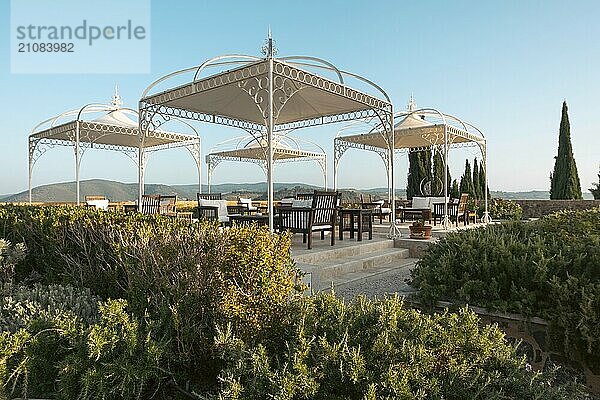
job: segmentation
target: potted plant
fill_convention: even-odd
[[[419,219],[415,221],[409,226],[410,234],[410,238],[415,239],[422,239],[426,240],[431,238],[432,225],[425,225],[424,219]]]

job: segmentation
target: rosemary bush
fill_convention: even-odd
[[[413,285],[420,289],[419,298],[429,304],[439,300],[449,300],[487,307],[494,310],[508,311],[545,318],[550,322],[553,349],[563,352],[577,360],[582,359],[592,366],[600,367],[600,209],[582,211],[564,211],[530,222],[512,222],[452,233],[429,248],[412,273]]]

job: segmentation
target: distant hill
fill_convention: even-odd
[[[81,181],[80,186],[82,201],[86,195],[104,195],[112,201],[131,201],[137,198],[138,189],[136,183],[125,183],[108,180],[94,179]],[[75,182],[65,182],[39,186],[33,189],[33,201],[44,202],[73,202],[75,198]],[[256,183],[229,183],[213,185],[211,191],[215,193],[223,193],[227,199],[234,199],[239,196],[265,200],[267,187],[265,181]],[[151,194],[177,195],[180,200],[196,200],[197,185],[179,185],[145,184],[145,193]],[[275,197],[280,198],[292,196],[299,192],[311,191],[322,187],[300,183],[274,183]],[[498,191],[491,191],[491,196],[500,198],[517,200],[540,199],[549,199],[549,193],[545,191],[512,192]],[[386,198],[388,188],[353,189],[342,189],[344,201],[358,201],[361,194],[369,194],[376,198]],[[28,202],[28,191],[12,195],[0,195],[0,201],[7,202]],[[405,199],[406,195],[406,189],[396,189],[396,195]],[[585,200],[594,198],[587,191],[583,196]],[[204,184],[201,191],[206,192],[208,188]]]
[[[82,201],[86,195],[103,195],[112,201],[132,201],[138,197],[138,188],[137,183],[127,183],[98,179],[80,181],[80,193]],[[76,195],[76,189],[75,182],[63,182],[35,187],[32,191],[33,202],[73,202]],[[252,183],[233,184],[229,183],[212,185],[211,192],[229,194],[233,198],[243,195],[253,194],[258,200],[263,194],[266,199],[266,182]],[[197,185],[179,185],[145,184],[145,194],[177,195],[180,200],[196,200]],[[278,183],[274,185],[275,191],[290,190],[290,189],[311,191],[320,187],[299,183]],[[20,193],[0,197],[0,201],[7,202],[28,202],[28,190]],[[201,191],[206,192],[208,188],[204,184]]]
[[[515,192],[495,191],[491,191],[490,193],[492,197],[499,198],[514,200],[546,200],[550,199],[550,195],[548,191],[533,191]],[[582,193],[584,199],[593,200],[593,196],[588,190]]]

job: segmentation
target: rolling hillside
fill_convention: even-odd
[[[80,182],[81,200],[87,195],[104,195],[112,201],[130,201],[137,198],[137,183],[123,183],[109,180],[93,179]],[[37,202],[73,202],[75,198],[75,182],[65,182],[39,186],[33,189],[33,200]],[[233,199],[246,196],[259,200],[266,199],[266,182],[256,183],[230,183],[213,185],[212,192],[224,193],[226,198]],[[180,185],[146,184],[146,194],[175,194],[182,200],[196,200],[197,185]],[[275,183],[274,187],[277,198],[293,196],[296,192],[311,191],[321,187],[299,183]],[[549,199],[549,193],[545,191],[511,192],[497,191],[491,191],[491,196],[506,199]],[[357,201],[361,194],[370,194],[377,198],[385,198],[387,194],[387,188],[373,188],[369,189],[343,189],[345,201]],[[15,194],[0,196],[0,201],[7,202],[28,202],[28,191]],[[397,196],[404,198],[406,194],[405,189],[396,189]],[[592,199],[591,193],[585,191],[583,195],[584,199]],[[203,185],[202,191],[207,192],[207,187]]]

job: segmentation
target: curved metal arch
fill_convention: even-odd
[[[216,61],[227,59],[247,59],[253,61],[258,61],[262,59],[255,56],[244,55],[240,54],[230,54],[226,55],[217,56],[207,60],[198,66],[193,78],[192,82],[196,82],[198,77],[202,71],[202,70]],[[238,63],[244,63],[242,60]]]
[[[334,64],[326,60],[320,58],[308,56],[287,56],[278,59],[283,60],[309,60],[319,62],[327,66],[336,73],[341,84],[344,84],[343,74]],[[310,65],[312,64],[306,64],[293,62],[291,64],[306,65]],[[312,66],[316,67],[320,66],[312,65]]]
[[[261,58],[253,56],[231,54],[229,55],[225,55],[214,57],[204,62],[200,65],[187,68],[172,72],[154,81],[149,85],[146,88],[142,93],[140,100],[146,98],[150,90],[155,87],[159,84],[175,76],[182,75],[190,72],[195,71],[194,77],[191,82],[196,82],[198,76],[202,70],[208,66],[224,65],[227,64],[247,63],[253,61],[257,61]],[[215,63],[215,61],[230,58],[244,58],[252,61],[245,62],[240,60],[239,62]]]
[[[349,76],[368,84],[376,89],[384,96],[387,102],[391,104],[391,99],[383,89],[378,85],[372,81],[357,74],[342,70],[339,70],[336,66],[335,69],[330,68],[325,65],[318,65],[306,63],[294,62],[293,61],[288,64],[304,66],[308,66],[332,71],[338,71],[342,76],[344,75]],[[278,60],[285,60],[285,58],[281,58]]]
[[[49,127],[44,129],[49,129],[55,127],[60,119],[70,116],[77,115],[76,119],[69,122],[73,122],[77,120],[81,120],[82,115],[86,113],[98,113],[108,111],[126,111],[132,115],[139,117],[138,111],[127,107],[113,107],[115,106],[99,103],[89,103],[78,109],[69,110],[55,116],[47,119],[39,123],[33,127],[30,133],[30,136],[42,130],[40,128],[49,123],[50,123]],[[92,107],[96,107],[98,108],[88,109]]]

